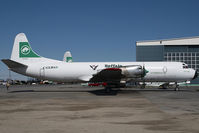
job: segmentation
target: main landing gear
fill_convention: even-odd
[[[177,82],[175,82],[175,91],[179,91],[179,84],[178,86]]]
[[[107,86],[105,88],[105,92],[108,93],[110,93],[112,90],[112,88]]]
[[[105,87],[104,85],[105,89],[105,93],[106,93],[110,94],[111,92],[111,94],[117,92],[119,90],[117,89],[117,91],[114,89],[113,91],[113,88],[117,88],[123,87],[120,85],[122,84],[111,83],[107,83]]]

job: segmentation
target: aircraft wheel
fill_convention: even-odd
[[[175,91],[179,91],[179,86],[176,86],[175,89]]]
[[[112,89],[110,87],[106,87],[105,89],[106,93],[110,93]]]
[[[146,85],[147,84],[144,84],[140,86],[141,89],[145,89]]]

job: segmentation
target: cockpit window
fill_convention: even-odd
[[[188,69],[188,65],[183,63],[183,69]]]

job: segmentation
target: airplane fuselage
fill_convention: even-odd
[[[46,79],[54,81],[65,82],[78,82],[89,81],[90,78],[99,71],[104,69],[107,68],[114,68],[118,67],[125,66],[137,65],[144,66],[147,71],[146,75],[142,78],[135,78],[132,80],[136,81],[157,82],[181,82],[185,81],[190,80],[194,77],[195,71],[195,70],[188,68],[184,69],[183,67],[183,63],[177,62],[90,62],[68,63],[60,61],[52,60],[50,61],[42,61],[39,63],[33,64],[35,63],[27,63],[28,67],[25,71],[17,70],[13,70],[13,71],[29,76],[41,79]]]

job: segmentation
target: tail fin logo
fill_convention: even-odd
[[[66,57],[66,62],[72,62],[72,57]]]
[[[26,55],[30,53],[30,47],[26,45],[24,45],[23,47],[22,45],[21,52],[23,55]]]
[[[34,58],[41,57],[35,53],[31,48],[28,42],[19,42],[19,57],[22,58]]]

